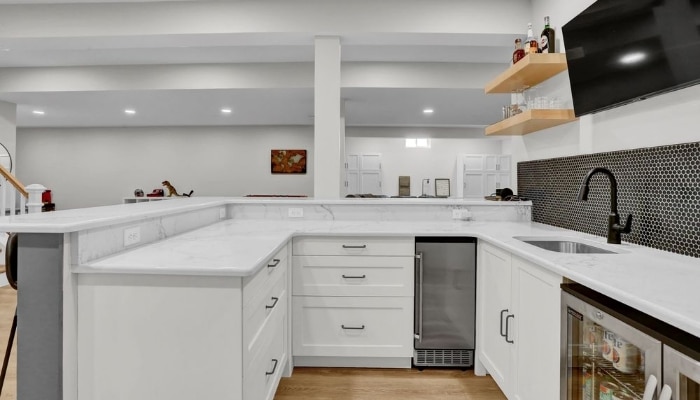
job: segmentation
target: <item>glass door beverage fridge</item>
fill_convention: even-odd
[[[648,382],[660,382],[662,378],[662,342],[638,329],[641,325],[627,316],[634,311],[620,303],[613,308],[600,301],[596,292],[590,291],[583,287],[572,290],[563,284],[562,305],[562,352],[565,356],[562,360],[562,399],[575,400],[650,400],[658,394],[658,386],[654,384],[644,395]]]
[[[697,345],[693,346],[683,347],[684,353],[664,344],[664,353],[663,357],[664,363],[664,384],[670,386],[673,400],[700,400],[700,360],[700,346]],[[693,354],[693,358],[687,354]]]

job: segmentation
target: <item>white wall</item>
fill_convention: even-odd
[[[60,129],[17,129],[18,177],[24,184],[41,183],[51,190],[57,209],[77,208],[121,203],[123,197],[133,196],[134,189],[141,188],[147,193],[161,186],[162,180],[168,180],[181,192],[194,191],[194,196],[240,196],[250,194],[274,194],[313,195],[313,127],[267,127],[102,128]],[[307,173],[303,175],[274,175],[270,173],[270,149],[307,149]]]
[[[512,139],[509,149],[513,153],[514,162],[575,155],[690,142],[700,140],[700,132],[696,127],[700,125],[700,86],[695,86],[609,110],[581,117],[578,121]],[[549,0],[532,0],[534,26],[539,26],[545,15],[549,15],[557,36],[559,45],[557,52],[563,51],[561,26],[596,1],[590,0],[573,0],[569,1]],[[571,94],[568,76],[565,71],[540,86],[539,90],[543,95],[560,96],[571,107]]]
[[[492,154],[502,154],[502,140],[489,139],[455,138],[435,137],[441,134],[439,129],[422,129],[425,135],[416,134],[420,130],[412,129],[407,130],[403,137],[398,137],[402,130],[382,128],[376,129],[377,135],[383,135],[389,137],[368,137],[367,133],[372,128],[363,128],[363,136],[356,136],[359,128],[348,128],[346,139],[346,154],[371,153],[382,153],[382,166],[384,195],[398,195],[398,176],[407,175],[411,177],[411,195],[421,195],[421,185],[422,179],[429,178],[432,186],[434,178],[449,178],[454,186],[454,172],[457,155],[463,153]],[[418,137],[432,137],[431,141],[432,145],[430,149],[412,148],[405,148],[405,137]]]

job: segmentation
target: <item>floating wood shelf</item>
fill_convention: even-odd
[[[514,91],[520,91],[524,89],[538,84],[554,76],[567,69],[566,55],[564,53],[536,54],[529,54],[488,83],[485,88],[485,94],[498,93],[510,93]]]
[[[522,113],[506,119],[490,126],[486,127],[485,135],[521,135],[563,124],[576,120],[573,109],[535,109],[533,110],[528,110]]]

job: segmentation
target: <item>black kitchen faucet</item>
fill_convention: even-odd
[[[612,171],[602,167],[597,167],[590,170],[581,184],[578,196],[578,200],[587,201],[588,197],[590,180],[592,176],[598,173],[602,173],[608,177],[610,181],[611,199],[611,210],[608,219],[608,227],[607,242],[613,244],[621,244],[621,233],[627,234],[631,232],[632,214],[628,215],[625,226],[620,225],[620,218],[617,207],[617,183]]]

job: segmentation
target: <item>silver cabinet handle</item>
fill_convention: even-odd
[[[345,326],[344,324],[340,326],[342,327],[341,328],[345,330],[363,330],[365,329],[365,325],[364,324],[359,327]]]
[[[278,266],[281,260],[279,259],[273,259],[272,262],[267,265],[268,268],[274,268]]]
[[[500,313],[500,321],[499,332],[502,337],[507,337],[507,331],[504,333],[503,327],[504,329],[503,317],[504,313],[508,313],[508,309],[502,309]]]
[[[364,249],[368,246],[366,245],[344,245],[346,244],[342,245],[342,248],[347,249]]]
[[[266,372],[265,373],[266,376],[274,374],[278,365],[278,360],[276,359],[272,359],[273,363],[274,363],[272,371]]]
[[[366,277],[366,275],[364,274],[360,276],[355,276],[347,275],[343,274],[342,277],[346,279],[365,279]]]
[[[514,314],[510,314],[506,316],[506,323],[505,321],[506,328],[506,332],[505,339],[507,343],[514,343],[514,341],[508,339],[509,335],[508,336],[509,330],[509,325],[508,320],[512,318],[514,319]]]
[[[271,305],[266,305],[265,307],[266,309],[270,309],[274,308],[279,300],[279,298],[275,297],[271,297],[272,301],[273,299],[273,304]]]

